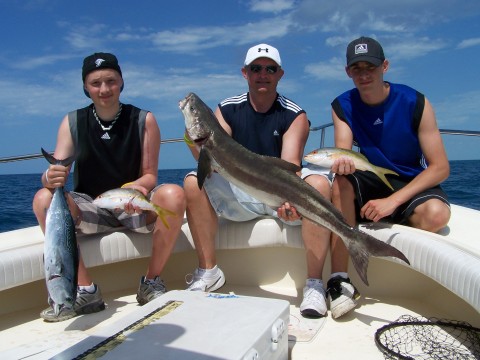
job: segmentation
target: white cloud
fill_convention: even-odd
[[[335,80],[340,81],[349,80],[344,70],[345,66],[345,60],[338,58],[332,58],[329,62],[324,62],[312,63],[305,66],[305,73],[310,76],[317,79],[322,80]]]
[[[163,51],[183,53],[193,53],[203,50],[233,44],[249,44],[258,42],[260,38],[265,40],[270,39],[280,38],[288,34],[290,25],[288,18],[276,17],[261,20],[254,23],[247,23],[240,26],[230,26],[215,27],[211,26],[199,27],[183,28],[175,30],[161,31],[150,35],[150,38],[155,47]]]
[[[458,46],[459,49],[467,48],[476,46],[480,45],[480,38],[469,38],[471,39],[466,39],[461,41]]]
[[[24,59],[16,60],[8,65],[13,69],[30,70],[57,63],[58,61],[67,60],[74,58],[75,56],[71,54],[56,54],[54,55],[47,55],[43,56],[31,57]]]
[[[447,47],[447,44],[442,40],[425,37],[410,38],[405,40],[402,39],[398,39],[394,38],[389,40],[388,45],[383,47],[388,58],[403,59],[412,59],[426,56],[433,52]]]
[[[82,50],[92,48],[98,48],[103,47],[103,44],[109,40],[108,37],[109,30],[107,26],[103,24],[93,24],[85,26],[76,26],[72,27],[70,23],[61,23],[60,26],[69,30],[67,34],[63,37],[72,48]]]
[[[250,3],[250,10],[255,12],[274,13],[278,13],[284,11],[293,9],[295,4],[295,0],[252,0]]]

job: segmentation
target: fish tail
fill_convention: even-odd
[[[386,175],[382,172],[378,172],[377,175],[393,192],[394,190],[394,189],[388,180],[385,176]]]
[[[379,240],[368,234],[357,229],[355,238],[347,247],[353,264],[357,272],[364,283],[368,285],[367,271],[369,262],[369,256],[384,257],[394,257],[403,261],[407,264],[411,264],[402,252],[389,244]]]
[[[55,157],[42,148],[41,149],[42,153],[46,160],[51,164],[58,164],[64,166],[68,166],[75,160],[75,156],[72,156],[65,159],[61,160],[56,159]]]
[[[373,166],[374,170],[374,173],[390,188],[393,192],[394,190],[387,178],[385,176],[386,174],[390,174],[394,175],[399,176],[395,171],[385,168],[377,166]]]
[[[167,209],[165,209],[155,204],[152,204],[154,208],[156,213],[160,218],[162,222],[167,229],[170,229],[170,227],[166,219],[167,216],[177,216],[177,214]]]

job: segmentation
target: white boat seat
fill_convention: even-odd
[[[36,226],[8,232],[9,241],[0,242],[0,291],[31,282],[44,279],[43,254],[44,237],[39,226]],[[302,248],[303,244],[299,227],[284,226],[281,221],[271,218],[264,218],[242,223],[237,223],[221,219],[216,241],[217,249],[236,249],[273,246],[286,246]],[[76,236],[86,267],[98,266],[150,256],[152,243],[151,234],[142,234],[123,229],[110,233]],[[173,252],[190,251],[194,249],[193,241],[185,218]]]

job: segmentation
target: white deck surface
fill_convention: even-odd
[[[339,320],[332,319],[330,313],[314,338],[308,342],[289,341],[289,359],[318,359],[320,354],[326,358],[339,359],[383,359],[383,356],[376,346],[374,340],[375,330],[403,315],[442,316],[449,319],[449,314],[443,310],[433,307],[429,303],[416,300],[363,297],[359,307]],[[46,323],[37,316],[43,308],[37,308],[19,313],[9,314],[0,318],[0,356],[1,360],[26,358],[31,359],[46,359],[108,326],[139,308],[134,294],[124,291],[104,295],[108,309],[97,314],[80,316],[64,322],[56,323]],[[235,293],[240,295],[255,296],[273,295],[278,298],[289,300],[291,304],[290,322],[292,326],[303,320],[298,317],[298,297],[294,294],[273,294],[257,288],[235,286]],[[234,289],[227,284],[221,291],[227,293]],[[147,351],[141,359],[149,359]]]

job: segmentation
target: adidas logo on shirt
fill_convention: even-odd
[[[274,130],[273,135],[274,136],[279,136],[279,134],[277,130]]]
[[[377,125],[383,124],[383,122],[380,118],[376,118],[378,119],[373,123],[374,126]]]
[[[110,140],[111,139],[108,133],[106,132],[105,131],[104,135],[101,136],[101,139],[108,140]]]

